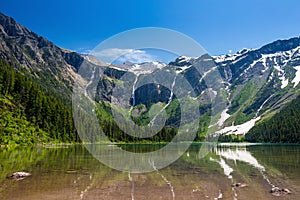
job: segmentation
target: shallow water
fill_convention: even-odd
[[[262,145],[240,146],[219,146],[215,148],[204,158],[199,158],[199,151],[202,144],[193,144],[182,157],[166,168],[148,173],[137,174],[117,171],[105,166],[97,160],[81,145],[62,146],[53,148],[35,147],[0,148],[0,199],[48,200],[57,199],[79,199],[133,199],[216,199],[220,197],[227,199],[300,199],[300,146],[294,145]],[[160,145],[124,145],[123,148],[129,151],[140,152],[152,151],[161,147]],[[5,177],[17,171],[26,171],[33,175],[22,180],[9,179]],[[276,197],[269,192],[273,187],[288,188],[293,193]],[[243,183],[247,187],[231,187],[236,183]]]

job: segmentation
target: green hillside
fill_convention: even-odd
[[[245,136],[245,140],[251,142],[261,142],[284,143],[300,143],[300,96],[299,96],[294,100],[286,107],[269,119],[263,121],[252,128]]]
[[[67,105],[54,96],[43,91],[37,83],[20,72],[15,70],[4,61],[0,61],[0,144],[27,144],[51,142],[73,142],[78,140],[73,124],[71,109],[70,105]]]

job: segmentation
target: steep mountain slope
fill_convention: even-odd
[[[271,118],[265,120],[259,123],[250,130],[245,136],[245,140],[251,142],[277,142],[284,143],[288,142],[293,143],[299,143],[300,139],[300,96],[299,96],[278,113]]]
[[[244,135],[254,126],[256,122],[268,119],[281,110],[294,99],[299,95],[300,70],[300,38],[296,37],[288,40],[279,40],[255,50],[245,49],[232,55],[227,55],[208,57],[210,56],[195,58],[182,56],[162,68],[162,70],[174,71],[178,74],[182,74],[192,86],[194,92],[200,103],[200,108],[202,115],[208,116],[202,126],[217,126],[215,134],[228,135],[226,134]],[[136,100],[128,102],[131,106],[139,105],[140,112],[147,113],[152,105],[158,102],[166,104],[168,99],[163,97],[165,96],[169,97],[170,91],[163,91],[154,85],[146,87],[143,87],[133,92],[136,87],[132,88],[132,97]],[[106,74],[109,78],[100,80],[101,83],[97,90],[99,95],[106,93],[111,94],[114,87],[113,83],[120,79],[107,73]],[[205,108],[209,108],[213,102],[207,100],[208,92],[209,91],[216,96],[212,98],[223,98],[222,103],[226,102],[227,106],[223,106],[224,110],[218,110],[213,117]],[[217,91],[212,88],[207,86],[208,76],[216,71],[220,72],[223,81],[222,90]],[[120,70],[114,68],[115,74],[121,73]],[[122,75],[126,73],[128,69],[123,69]],[[158,93],[163,96],[155,99]],[[109,102],[110,98],[100,99]],[[104,89],[103,85],[112,85]],[[208,129],[201,127],[205,132]],[[213,60],[214,63],[207,62]],[[169,121],[178,121],[178,119]]]
[[[257,49],[244,49],[234,54],[217,56],[210,56],[206,54],[199,57],[191,57],[181,56],[168,64],[159,62],[141,63],[134,63],[126,62],[118,66],[106,64],[92,56],[82,55],[57,47],[52,43],[17,23],[10,17],[0,14],[0,59],[11,65],[32,84],[36,84],[44,94],[51,96],[68,107],[67,113],[70,113],[70,106],[73,83],[84,86],[85,91],[84,95],[96,100],[97,113],[103,127],[113,141],[139,141],[136,137],[128,136],[115,121],[112,115],[113,110],[127,117],[135,123],[145,127],[153,126],[155,121],[166,114],[165,126],[161,127],[160,132],[150,140],[161,141],[170,141],[182,125],[188,133],[194,126],[182,117],[182,107],[181,102],[187,102],[186,112],[194,116],[197,110],[200,125],[195,140],[202,140],[206,135],[207,131],[216,135],[245,135],[256,123],[260,127],[271,119],[276,118],[278,112],[288,109],[290,102],[298,97],[300,93],[300,38],[296,37],[286,40],[279,40]],[[32,113],[26,116],[28,121],[35,126],[36,120]],[[117,102],[111,103],[115,100],[116,90],[122,91]],[[36,126],[45,131],[49,131],[49,127],[43,129],[41,125]],[[80,73],[81,67],[87,67],[84,73]],[[259,130],[255,128],[249,132],[253,135],[253,130]],[[71,133],[73,140],[75,135]],[[12,88],[13,93],[17,90]],[[5,87],[9,85],[2,83]]]
[[[228,112],[231,116],[227,121],[227,125],[233,124],[241,124],[253,119],[259,119],[260,115],[263,119],[268,118],[283,108],[288,103],[299,95],[299,71],[298,73],[300,62],[300,38],[299,37],[286,40],[279,40],[255,50],[244,50],[233,55],[227,56],[222,56],[214,57],[219,66],[220,71],[225,79],[228,83],[228,91],[230,95],[230,103],[228,107]],[[233,126],[232,128],[226,130],[230,132],[236,131],[241,134],[245,134],[245,132],[237,131],[237,127]]]
[[[14,68],[8,64],[0,60],[0,144],[29,144],[50,142],[67,142],[76,141],[77,137],[73,124],[71,111],[70,107],[65,105],[65,103],[54,97],[50,94],[43,91],[40,86],[19,72],[14,70]]]
[[[0,13],[0,66],[1,70],[0,77],[0,108],[1,112],[0,123],[0,144],[24,144],[50,142],[70,142],[79,141],[73,124],[71,108],[71,100],[72,88],[74,81],[81,80],[80,76],[76,73],[84,58],[77,53],[62,49],[56,46],[52,43],[17,23],[11,18]]]
[[[17,69],[39,81],[44,88],[45,89],[65,98],[70,97],[73,82],[79,78],[76,73],[78,69],[83,61],[83,57],[76,53],[57,47],[51,42],[36,34],[19,24],[15,22],[15,20],[0,13],[0,59],[4,60],[15,67]]]

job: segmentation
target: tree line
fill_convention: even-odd
[[[0,128],[0,143],[5,144],[13,141],[16,143],[30,143],[56,141],[59,142],[74,142],[79,140],[77,136],[73,121],[71,106],[61,100],[53,95],[46,92],[33,79],[18,71],[4,61],[0,60],[0,89],[1,103],[0,108],[2,112]],[[30,127],[30,129],[22,129],[21,126]],[[45,139],[35,139],[40,137]],[[2,115],[5,111],[6,115]],[[11,118],[7,118],[10,114]]]

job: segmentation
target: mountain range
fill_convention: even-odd
[[[195,57],[180,56],[170,63],[157,62],[141,63],[126,62],[118,66],[105,63],[89,55],[84,55],[58,47],[46,39],[34,33],[7,16],[0,14],[0,61],[12,67],[14,71],[35,84],[39,92],[56,100],[63,110],[69,110],[62,116],[70,125],[71,99],[74,85],[79,84],[85,86],[87,94],[97,102],[97,114],[103,129],[112,141],[141,141],[133,136],[128,136],[125,130],[115,123],[112,114],[116,112],[123,115],[126,109],[130,112],[129,120],[141,126],[151,126],[165,111],[166,116],[165,125],[161,127],[159,133],[149,139],[157,141],[170,141],[176,134],[181,127],[190,127],[185,130],[190,130],[193,126],[181,116],[184,112],[193,113],[196,109],[201,115],[197,115],[199,122],[195,140],[200,141],[207,137],[208,131],[223,141],[237,141],[244,140],[254,142],[300,142],[299,126],[300,114],[299,110],[300,54],[300,37],[276,41],[256,49],[244,49],[236,53],[217,56],[211,56],[206,54]],[[7,101],[20,108],[30,126],[47,132],[50,128],[41,122],[37,123],[37,117],[42,122],[46,116],[36,116],[32,118],[35,113],[29,111],[30,103],[24,103],[14,83],[10,93],[3,89],[1,99],[1,110],[7,113],[16,112],[8,106]],[[60,131],[64,125],[54,129],[60,132],[54,139],[68,141],[80,141],[77,136],[63,137],[64,134],[75,135],[76,131],[73,123],[67,131]],[[126,90],[126,94],[119,95],[118,106],[112,103],[117,88]],[[8,120],[2,115],[0,132],[10,135],[4,125]],[[189,101],[188,105],[184,111],[180,105],[183,97],[185,101]],[[83,73],[85,65],[92,69],[87,75]],[[9,83],[2,78],[1,88],[6,87]],[[13,133],[19,134],[18,128],[14,127]],[[60,112],[54,107],[52,112]],[[23,117],[11,115],[18,119]],[[185,79],[188,86],[183,85]],[[54,136],[46,134],[48,138]]]

